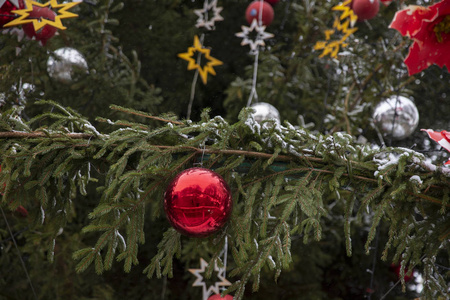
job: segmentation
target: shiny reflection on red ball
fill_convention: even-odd
[[[169,184],[164,197],[164,207],[167,217],[174,228],[183,234],[195,237],[204,237],[214,233],[221,229],[227,221],[231,212],[232,205],[230,189],[224,179],[218,174],[208,169],[200,168],[192,168],[184,171],[177,175],[173,181]]]

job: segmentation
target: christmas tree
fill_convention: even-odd
[[[219,293],[241,299],[449,299],[450,266],[449,170],[446,164],[450,148],[448,90],[450,79],[448,53],[450,46],[450,0],[434,1],[411,0],[403,1],[370,0],[336,1],[285,0],[277,1],[212,0],[180,1],[101,0],[65,1],[0,0],[0,189],[1,193],[0,242],[0,299],[204,299]]]

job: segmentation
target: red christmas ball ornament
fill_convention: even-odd
[[[19,5],[17,7],[15,4],[8,0],[6,0],[0,8],[0,30],[6,24],[12,21],[17,17],[16,14],[15,14],[10,11],[15,10],[22,9],[24,8],[24,4],[23,0],[18,1],[14,1]]]
[[[231,194],[228,186],[224,179],[218,174],[211,170],[203,168],[190,168],[178,174],[169,185],[164,196],[164,208],[168,219],[174,228],[181,233],[193,237],[205,237],[219,231],[226,223],[231,213],[232,207],[232,203]]]
[[[263,0],[265,1],[272,5],[272,6],[278,3],[280,1],[278,0]]]
[[[358,21],[368,20],[374,18],[377,14],[379,10],[379,0],[353,0],[351,6],[352,9],[357,16],[358,17]]]
[[[23,218],[24,218],[28,217],[28,213],[29,214],[27,209],[26,209],[21,205],[20,205],[16,208],[15,212],[17,215]]]
[[[221,297],[221,295],[220,294],[216,294],[211,296],[207,299],[210,300],[233,300],[233,296],[229,295],[225,295],[225,297]]]
[[[29,38],[35,37],[36,40],[41,41],[44,46],[49,38],[54,36],[57,30],[57,28],[48,24],[43,27],[36,32],[32,23],[28,23],[22,25],[23,30]],[[54,21],[56,16],[56,13],[48,7],[33,6],[33,10],[30,13],[30,18],[42,19],[41,18],[49,20]]]
[[[269,3],[262,1],[254,1],[247,7],[246,12],[246,20],[250,25],[255,18],[257,20],[259,25],[263,25],[266,26],[270,25],[273,20],[274,16],[274,11],[272,7]],[[261,20],[261,22],[258,21]]]
[[[401,276],[400,277],[401,265],[399,264],[391,264],[390,268],[396,275],[399,280]],[[411,275],[406,275],[407,272],[408,274],[408,268],[405,268],[405,273],[404,278],[405,282],[409,282],[414,276],[412,271]]]

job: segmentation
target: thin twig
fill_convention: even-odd
[[[196,86],[199,74],[199,69],[197,68],[195,72],[191,86],[191,90],[189,103],[188,106],[186,115],[186,119],[191,119],[191,114],[192,110],[193,102],[195,98]],[[201,64],[202,53],[198,52],[196,64],[200,66]],[[200,44],[203,45],[204,41],[204,33],[203,33],[200,38]],[[207,15],[206,12],[205,15]]]
[[[406,192],[410,195],[415,196],[422,199],[427,200],[427,201],[439,204],[443,205],[442,204],[442,202],[438,200],[433,198],[434,197],[427,196],[423,194],[417,194],[410,192]],[[446,204],[446,207],[450,207],[450,204]]]
[[[243,155],[249,157],[255,157],[269,159],[273,157],[273,154],[257,152],[241,150],[229,150],[211,149],[207,149],[198,148],[190,146],[170,146],[154,145],[154,147],[161,149],[169,149],[173,148],[180,149],[186,149],[195,151],[197,153],[220,154],[231,155]],[[286,155],[278,155],[276,159],[278,161],[292,161],[293,157]],[[306,156],[305,159],[312,161],[319,162],[323,162],[323,159],[315,157]]]
[[[184,123],[177,121],[170,120],[157,117],[142,113],[135,111],[133,111],[127,110],[119,106],[112,105],[110,108],[114,110],[120,111],[126,113],[132,114],[138,116],[156,120],[168,123],[170,123],[178,125],[183,125]]]
[[[95,137],[93,134],[80,133],[54,134],[49,134],[42,132],[23,132],[13,131],[9,131],[7,132],[0,132],[0,138],[32,138],[47,137],[56,138],[67,137],[75,139],[89,139]]]

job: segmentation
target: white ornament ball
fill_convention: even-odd
[[[255,103],[250,106],[256,111],[252,114],[252,115],[256,122],[261,123],[264,121],[269,120],[273,120],[278,124],[280,124],[280,115],[278,110],[272,105],[268,103],[262,102],[258,102],[260,103]]]
[[[49,76],[56,80],[64,83],[68,83],[72,81],[72,77],[74,68],[77,68],[83,71],[87,72],[88,66],[86,61],[82,54],[77,50],[69,47],[65,47],[55,50],[54,53],[48,58],[47,65],[47,71],[49,74]]]
[[[404,139],[411,135],[417,127],[419,122],[419,114],[414,102],[403,96],[394,96],[379,103],[375,108],[373,115],[373,120],[375,124],[384,135],[399,140]]]

